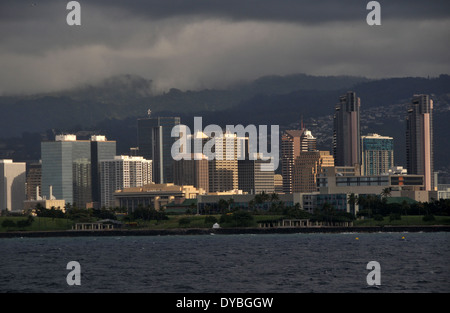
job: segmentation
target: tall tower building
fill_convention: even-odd
[[[177,138],[171,136],[171,134],[173,127],[180,124],[180,117],[147,117],[149,118],[138,119],[138,140],[139,154],[148,160],[153,160],[153,181],[158,184],[167,183],[173,183],[173,159],[171,153],[171,149]]]
[[[152,182],[152,160],[147,160],[142,157],[119,156],[115,156],[114,159],[104,160],[99,163],[100,173],[101,207],[112,207],[116,204],[113,195],[116,190],[121,190],[125,188],[136,187],[141,187]]]
[[[295,159],[300,155],[301,149],[301,141],[302,130],[286,130],[281,137],[281,163],[282,167],[283,187],[283,193],[292,193],[293,172]]]
[[[317,183],[317,178],[322,169],[326,167],[334,167],[334,159],[329,151],[313,151],[311,152],[302,152],[299,157],[296,158],[294,167],[293,184],[293,192],[315,192],[318,190]]]
[[[105,136],[97,135],[95,136],[91,136],[90,140],[91,150],[91,162],[92,198],[92,202],[100,203],[101,199],[100,184],[100,180],[99,176],[100,174],[100,170],[99,165],[100,161],[110,159],[116,155],[116,141],[108,141]]]
[[[10,159],[4,159],[0,161],[0,211],[6,210],[11,211],[19,211],[23,209],[23,201],[26,200],[25,186],[26,182],[26,163],[22,162],[14,162]]]
[[[335,107],[333,141],[333,155],[335,160],[336,166],[353,166],[361,164],[360,160],[361,156],[360,147],[360,98],[357,97],[355,92],[350,92],[350,91],[340,97],[339,102]]]
[[[380,175],[388,172],[394,165],[394,141],[392,137],[382,136],[375,134],[370,134],[361,137],[361,147],[362,153],[361,162],[361,175],[366,176]]]
[[[311,132],[305,129],[302,124],[302,130],[286,130],[283,134],[281,138],[281,163],[282,167],[283,189],[283,193],[293,193],[293,177],[294,165],[296,158],[302,153],[300,152],[315,151],[316,149],[316,138],[312,136]]]
[[[260,158],[253,160],[248,159],[242,160],[238,160],[238,185],[239,190],[253,194],[258,194],[262,192],[269,193],[275,192],[274,181],[274,175],[273,164],[268,160],[263,160]]]
[[[42,166],[40,162],[36,162],[38,163],[32,163],[27,165],[26,186],[26,196],[27,200],[35,200],[39,199],[42,195],[40,190],[41,188],[41,177],[42,179],[41,166]]]
[[[213,137],[212,139],[214,143],[214,158],[209,161],[209,192],[215,192],[228,191],[238,189],[238,157],[241,153],[242,141],[244,138],[237,137],[236,133],[230,133],[226,132],[220,136]]]
[[[195,156],[191,153],[191,158],[178,160],[173,162],[173,166],[174,184],[180,186],[187,185],[191,185],[198,189],[202,189],[209,193],[209,168],[208,159],[202,154]]]
[[[317,142],[316,138],[312,135],[311,131],[307,130],[308,129],[303,129],[300,142],[301,142],[301,151],[305,152],[306,151],[316,151],[317,149]]]
[[[408,108],[406,120],[406,157],[408,174],[413,174],[424,175],[424,188],[429,191],[434,189],[433,174],[434,169],[433,152],[433,118],[432,114],[433,110],[433,100],[427,95],[422,94],[420,95],[414,95],[412,100]]]
[[[55,137],[55,141],[47,141],[41,143],[42,174],[42,186],[41,190],[43,198],[50,199],[51,194],[57,199],[64,200],[68,203],[84,208],[89,203],[93,202],[94,194],[98,195],[96,191],[99,187],[98,176],[98,162],[104,159],[110,159],[114,157],[116,153],[116,141],[107,141],[104,136],[92,136],[90,140],[77,140],[76,135],[59,135]],[[93,144],[94,141],[98,143]]]

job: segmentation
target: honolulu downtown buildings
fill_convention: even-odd
[[[433,102],[428,95],[414,95],[408,107],[406,121],[406,167],[396,164],[394,158],[394,139],[386,134],[361,134],[360,113],[362,102],[355,92],[348,92],[338,98],[336,106],[330,105],[330,114],[333,113],[333,144],[330,150],[319,150],[315,136],[301,123],[300,129],[285,130],[279,136],[279,165],[276,169],[263,153],[250,154],[248,137],[225,131],[221,134],[211,137],[201,131],[188,135],[202,147],[214,143],[214,158],[193,149],[187,149],[183,153],[188,157],[175,160],[171,154],[173,145],[178,138],[172,136],[172,128],[181,124],[180,117],[153,117],[149,116],[137,120],[138,147],[131,149],[130,155],[116,155],[116,143],[101,135],[95,135],[81,140],[72,134],[57,135],[53,140],[41,142],[41,160],[28,165],[7,160],[0,160],[0,201],[1,209],[16,211],[32,208],[39,203],[43,206],[63,209],[68,205],[83,208],[122,207],[133,210],[141,206],[183,211],[189,209],[201,214],[219,212],[219,200],[225,200],[230,208],[255,209],[269,209],[272,200],[282,201],[285,206],[294,206],[311,212],[327,203],[340,210],[355,214],[359,209],[358,205],[349,205],[349,198],[354,196],[369,195],[379,196],[388,189],[391,197],[407,197],[415,201],[428,201],[449,195],[446,190],[438,190],[433,171]],[[269,196],[262,201],[255,202],[255,197],[262,193]]]

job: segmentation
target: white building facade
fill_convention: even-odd
[[[100,181],[101,203],[101,207],[113,207],[115,203],[113,195],[116,190],[121,190],[125,188],[136,187],[140,187],[152,183],[152,160],[148,160],[141,157],[121,156],[117,156],[111,160],[105,160],[100,162]]]
[[[23,207],[23,201],[26,200],[26,163],[22,162],[12,162],[14,161],[9,159],[0,160],[0,210],[17,211],[21,211]]]

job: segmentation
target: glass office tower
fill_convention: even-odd
[[[167,183],[173,183],[173,159],[171,155],[171,150],[172,146],[178,138],[171,137],[171,134],[173,127],[180,124],[180,117],[147,117],[149,118],[138,119],[138,137],[139,155],[148,160],[153,160],[153,181],[158,184]]]
[[[392,137],[382,136],[375,134],[369,134],[366,136],[361,136],[361,147],[362,151],[361,164],[361,174],[365,176],[382,175],[380,174],[388,173],[389,169],[394,166],[394,141]]]
[[[105,136],[94,136],[89,140],[77,140],[76,135],[57,135],[54,141],[41,142],[42,176],[42,196],[48,199],[61,199],[72,205],[82,208],[85,208],[87,204],[92,202],[99,197],[98,162],[104,159],[109,159],[114,158],[116,151],[116,141],[106,141]]]

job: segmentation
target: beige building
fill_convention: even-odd
[[[424,179],[423,175],[389,174],[384,175],[362,176],[358,174],[358,169],[351,167],[332,167],[323,169],[319,175],[317,181],[320,193],[321,194],[372,194],[381,195],[388,188],[392,197],[408,197],[416,201],[423,202],[429,201],[430,197],[430,193],[424,189]]]
[[[282,168],[283,188],[284,193],[293,193],[293,180],[295,160],[299,156],[301,152],[314,151],[316,150],[316,138],[313,137],[310,131],[304,129],[302,124],[302,130],[286,130],[281,137],[281,164]]]
[[[241,150],[240,138],[236,134],[230,133],[226,133],[222,136],[213,138],[214,146],[213,150],[214,156],[209,162],[209,192],[227,191],[237,189],[238,189],[238,156],[240,156]]]
[[[22,162],[14,162],[10,159],[0,160],[0,211],[4,210],[13,211],[18,211],[22,210],[23,202],[26,198],[26,163]]]
[[[115,204],[116,207],[126,208],[130,210],[134,210],[141,206],[145,208],[149,206],[158,210],[170,203],[180,204],[187,199],[195,199],[198,195],[207,193],[202,189],[198,189],[192,186],[179,186],[172,183],[166,184],[148,184],[141,187],[127,188],[114,192]]]
[[[281,174],[275,174],[274,177],[274,192],[277,193],[283,193],[283,178]]]
[[[334,167],[334,159],[329,151],[314,151],[312,152],[303,152],[296,158],[294,166],[293,185],[293,192],[297,193],[312,192],[317,191],[317,179],[318,175],[322,170],[322,168],[330,167]]]
[[[42,199],[38,200],[27,200],[23,202],[23,207],[24,211],[36,208],[38,204],[47,209],[51,209],[54,208],[63,212],[65,212],[65,200],[57,200],[53,199],[51,200]]]
[[[408,108],[406,120],[406,152],[407,170],[409,174],[424,175],[424,189],[430,191],[435,190],[433,178],[434,169],[433,118],[433,101],[429,95],[420,94],[422,95],[414,95],[414,96]]]

